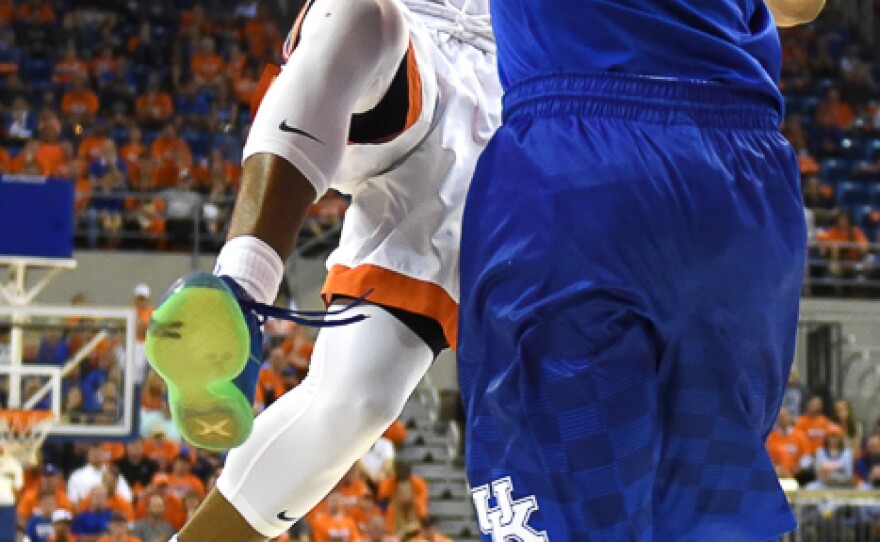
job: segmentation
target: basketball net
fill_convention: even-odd
[[[39,451],[48,434],[48,432],[57,422],[53,412],[45,410],[16,410],[2,409],[0,413],[0,446],[2,453],[12,455],[24,466],[34,466],[39,464]]]

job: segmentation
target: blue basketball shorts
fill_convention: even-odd
[[[549,76],[520,83],[505,95],[505,121],[481,158],[468,196],[463,224],[459,358],[460,383],[467,416],[467,460],[474,501],[484,540],[533,542],[626,541],[766,541],[794,528],[795,522],[764,447],[765,439],[774,424],[793,357],[806,239],[796,156],[778,129],[782,118],[772,102],[756,94],[708,83],[609,75],[601,76]]]

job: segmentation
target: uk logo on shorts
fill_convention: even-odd
[[[548,542],[549,539],[545,531],[538,532],[528,525],[531,514],[540,508],[534,495],[513,500],[513,484],[510,476],[491,482],[491,495],[488,484],[472,489],[472,495],[480,528],[483,534],[491,535],[493,542]],[[496,507],[490,508],[490,497],[494,496]]]

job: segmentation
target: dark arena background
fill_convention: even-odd
[[[302,3],[296,1],[218,0],[146,1],[0,0],[0,419],[0,541],[66,541],[64,530],[71,524],[80,542],[165,542],[198,507],[223,467],[223,456],[186,445],[170,420],[164,383],[146,366],[142,335],[151,313],[175,278],[195,269],[210,270],[225,234],[241,174],[241,154],[250,124],[250,103],[265,65],[279,63],[283,44]],[[824,14],[812,25],[780,31],[783,48],[782,86],[787,109],[783,130],[799,157],[810,240],[796,358],[778,427],[768,438],[768,448],[801,526],[785,540],[880,542],[880,0],[830,0]],[[372,457],[355,467],[325,502],[277,541],[479,540],[463,466],[461,424],[454,360],[448,351],[441,357],[385,437],[394,453]],[[337,242],[348,201],[331,192],[313,206],[286,275],[279,304],[318,308],[324,258]],[[314,331],[290,325],[268,324],[257,411],[299,383],[308,372]],[[319,517],[339,505],[363,530],[351,538],[331,538]],[[394,513],[411,508],[424,526],[403,533]],[[401,476],[411,478],[412,495],[394,493]]]

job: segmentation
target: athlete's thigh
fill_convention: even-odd
[[[700,140],[706,154],[718,157],[697,170],[687,184],[691,205],[680,207],[682,214],[696,217],[694,227],[677,235],[682,261],[674,297],[680,299],[663,331],[667,342],[658,376],[664,399],[659,406],[664,439],[655,493],[657,536],[678,540],[705,539],[758,540],[773,538],[795,526],[764,445],[781,402],[793,358],[803,266],[805,237],[796,161],[787,143],[774,131],[705,130]]]
[[[570,134],[580,129],[579,121],[538,119],[527,126],[503,127],[482,157],[467,204],[463,227],[461,335],[459,346],[460,378],[469,419],[469,470],[483,530],[498,537],[508,529],[529,529],[536,533],[545,531],[550,540],[650,540],[652,513],[651,494],[659,450],[657,367],[662,345],[652,318],[650,303],[631,268],[646,252],[636,250],[634,260],[625,245],[638,242],[639,234],[630,227],[616,228],[614,218],[639,203],[623,183],[637,176],[621,164],[604,170],[597,167],[604,157],[593,153],[594,136],[572,144]],[[509,479],[515,511],[534,503],[531,514],[503,527],[497,499],[504,499]],[[480,509],[480,501],[485,494],[496,499]],[[552,151],[556,144],[569,145],[565,154]]]

